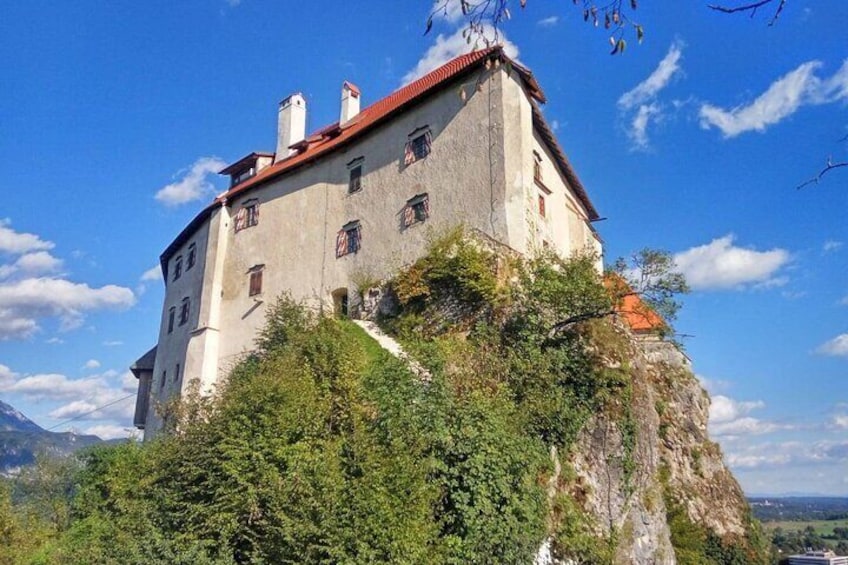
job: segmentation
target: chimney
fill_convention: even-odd
[[[360,111],[360,98],[361,96],[359,88],[355,85],[345,80],[342,87],[341,110],[339,124],[342,125],[354,118]]]
[[[282,160],[295,152],[288,147],[305,139],[306,123],[306,102],[301,93],[296,93],[280,102],[278,114],[278,133],[275,162]]]

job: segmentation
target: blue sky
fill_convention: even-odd
[[[534,71],[549,99],[544,111],[605,221],[598,223],[609,260],[647,246],[670,250],[693,287],[677,323],[696,372],[713,395],[711,429],[747,493],[815,492],[848,495],[848,168],[829,172],[820,184],[794,189],[821,169],[831,154],[834,161],[848,160],[848,101],[848,4],[844,0],[790,1],[774,27],[765,11],[752,18],[711,13],[702,2],[642,2],[636,16],[647,32],[642,46],[632,36],[625,56],[610,57],[605,31],[583,24],[581,12],[569,3],[531,0],[502,28],[511,52]],[[130,429],[135,383],[126,368],[156,341],[164,286],[155,271],[159,253],[225,182],[213,172],[251,151],[274,149],[277,102],[294,91],[305,93],[310,131],[338,119],[341,81],[350,79],[361,88],[366,106],[394,90],[406,80],[466,48],[454,19],[438,18],[430,35],[422,36],[430,2],[274,2],[262,0],[196,0],[176,3],[148,2],[6,3],[0,18],[0,126],[1,192],[0,225],[0,396],[45,427],[118,436]]]

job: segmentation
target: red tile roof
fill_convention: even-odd
[[[604,278],[604,283],[615,302],[615,312],[625,321],[632,331],[639,333],[657,332],[666,328],[667,324],[654,310],[643,301],[639,295],[633,292],[631,287],[619,274],[607,273]]]
[[[652,309],[644,303],[638,295],[631,294],[623,297],[617,307],[616,311],[625,321],[633,331],[638,333],[659,331],[666,327],[665,323],[659,315]]]
[[[443,87],[451,80],[482,65],[484,61],[498,60],[520,75],[530,96],[539,102],[545,103],[545,96],[530,70],[508,58],[499,45],[459,56],[440,67],[367,107],[345,124],[334,123],[320,129],[292,147],[298,152],[277,162],[220,195],[190,223],[170,246],[163,253],[160,259],[164,266],[167,258],[191,233],[196,226],[214,209],[253,188],[272,180],[347,144],[406,108],[418,102],[426,95]],[[533,123],[540,129],[542,136],[551,146],[560,168],[588,212],[590,221],[597,219],[598,215],[585,190],[534,102],[533,107]]]

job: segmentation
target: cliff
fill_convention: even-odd
[[[710,440],[707,432],[709,397],[691,371],[689,360],[674,344],[649,337],[637,337],[621,325],[602,337],[596,335],[599,361],[610,368],[625,368],[630,378],[630,394],[613,400],[606,410],[593,416],[585,425],[568,457],[575,479],[560,486],[565,492],[577,498],[596,526],[596,533],[615,540],[615,563],[765,563],[764,543],[739,485],[723,462],[719,446]],[[733,555],[742,561],[731,561]]]
[[[575,563],[768,563],[767,546],[740,487],[724,463],[720,448],[707,434],[710,398],[692,373],[689,359],[676,344],[646,332],[632,333],[625,315],[591,318],[573,326],[560,344],[541,343],[541,355],[550,355],[550,347],[582,348],[586,363],[581,370],[591,374],[593,388],[587,394],[583,377],[553,379],[555,387],[575,387],[583,395],[575,404],[589,409],[588,415],[572,404],[568,416],[545,414],[546,423],[557,416],[570,419],[571,435],[559,436],[543,428],[552,468],[546,476],[548,537],[536,555],[536,564]],[[499,319],[502,343],[544,372],[546,363],[533,348],[523,351],[509,324],[535,323],[538,329],[581,311],[604,311],[592,302],[603,301],[586,281],[592,277],[579,258],[566,263],[550,257],[526,261],[491,241],[474,235],[468,244],[434,245],[430,255],[415,264],[365,301],[365,315],[380,318],[414,349],[416,332],[434,339],[474,339],[475,328]],[[485,277],[474,279],[469,268],[475,255],[462,245],[476,249],[478,266],[488,263],[494,275],[491,287],[506,288],[506,297],[493,289],[488,298],[469,299],[468,287],[478,285]],[[535,400],[526,404],[529,411],[545,407]],[[555,397],[556,388],[542,393]],[[512,375],[513,382],[526,378]]]

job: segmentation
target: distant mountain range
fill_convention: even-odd
[[[78,449],[104,442],[96,435],[80,435],[69,432],[58,433],[45,430],[7,403],[0,401],[0,476],[11,476],[17,474],[21,468],[34,463],[37,455],[42,454],[62,456],[70,454]]]

